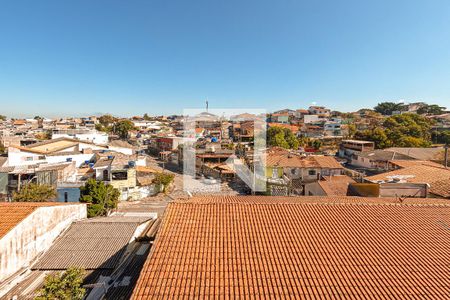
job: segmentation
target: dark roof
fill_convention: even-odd
[[[367,151],[354,153],[358,156],[359,156],[370,159],[372,161],[381,161],[402,160],[411,160],[415,159],[409,156],[391,151],[383,150],[375,150],[371,151]]]
[[[450,205],[441,205],[442,201],[433,202],[429,199],[416,199],[405,204],[389,203],[392,199],[345,197],[205,197],[183,202],[170,203],[161,229],[133,293],[132,299],[177,299],[187,296],[200,299],[206,298],[281,299],[291,298],[304,299],[393,299],[415,298],[447,299],[450,288],[449,266],[450,262]]]
[[[117,265],[139,224],[143,222],[143,218],[110,217],[86,220],[74,223],[64,235],[59,239],[55,243],[33,267],[33,269],[42,270],[64,270],[72,266],[76,266],[85,269],[114,269]]]

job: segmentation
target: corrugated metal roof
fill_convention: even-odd
[[[145,221],[144,218],[110,217],[81,221],[73,224],[69,229],[50,249],[33,267],[33,269],[46,270],[63,270],[73,266],[80,267],[86,269],[112,269],[116,267],[135,231],[138,225]]]

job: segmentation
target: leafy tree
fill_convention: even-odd
[[[82,287],[83,280],[85,273],[83,269],[72,267],[65,271],[53,275],[51,274],[46,276],[44,280],[44,284],[43,288],[39,290],[38,295],[35,299],[38,300],[81,300],[84,298],[86,290]]]
[[[99,117],[99,122],[103,127],[107,127],[111,125],[115,122],[116,122],[116,118],[109,114],[107,114]]]
[[[134,124],[132,121],[128,120],[121,120],[115,124],[113,128],[113,132],[118,135],[121,139],[126,139],[128,136],[129,131],[134,130],[135,128]]]
[[[365,140],[374,141],[376,147],[381,149],[389,147],[429,147],[431,144],[431,134],[430,134],[432,122],[426,118],[417,114],[408,113],[406,114],[396,115],[387,118],[382,125],[371,129],[358,132],[355,134],[355,138]]]
[[[120,194],[119,190],[110,185],[105,183],[101,181],[97,181],[94,179],[90,179],[84,184],[86,185],[80,187],[80,202],[84,203],[88,203],[87,212],[89,217],[102,216],[106,216],[110,210],[117,208],[118,203]]]
[[[0,143],[0,154],[5,154],[6,152],[6,148],[5,148],[3,143],[1,141]]]
[[[13,193],[13,201],[18,202],[44,202],[52,200],[58,195],[55,188],[49,185],[41,185],[34,183],[28,183],[23,186],[20,191]]]
[[[419,114],[424,114],[439,115],[443,114],[445,109],[447,108],[443,107],[434,104],[432,105],[426,105],[426,104],[422,106],[417,110],[418,115]]]
[[[395,111],[400,111],[404,110],[405,106],[405,105],[401,103],[387,102],[383,102],[381,103],[380,103],[376,106],[374,108],[375,111],[383,115],[393,115],[391,114]]]
[[[357,130],[356,125],[354,124],[348,124],[347,127],[348,128],[347,137],[352,138],[356,134]]]
[[[35,115],[34,120],[41,120],[44,119],[40,116],[36,116]]]
[[[299,142],[297,138],[292,132],[290,129],[276,126],[272,127],[270,127],[267,131],[267,138],[269,146],[280,147],[282,147],[288,149],[298,149],[299,145]]]
[[[311,144],[311,145],[314,149],[319,150],[322,146],[323,144],[321,140],[315,139],[317,140],[314,140]]]
[[[167,188],[174,179],[174,174],[162,172],[161,173],[157,173],[153,182],[156,184],[163,186],[163,192],[166,192]]]
[[[3,115],[0,115],[0,121],[6,121],[7,119],[7,117]]]
[[[365,140],[372,141],[375,143],[375,147],[378,148],[386,148],[391,146],[391,144],[387,137],[385,129],[380,127],[377,127],[377,128],[365,130],[363,131],[359,131],[355,134],[355,138],[361,140]]]
[[[147,121],[150,121],[151,119],[151,118],[146,112],[143,116],[143,119]]]
[[[447,131],[437,132],[433,132],[432,136],[432,140],[435,142],[439,144],[450,144],[450,130],[445,130]]]

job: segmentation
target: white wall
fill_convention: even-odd
[[[2,238],[0,240],[0,283],[21,269],[30,266],[30,263],[41,253],[49,249],[55,239],[76,220],[79,220],[87,217],[86,204],[72,204],[70,205],[58,205],[38,208],[18,224]]]
[[[86,160],[91,160],[94,156],[94,154],[70,154],[66,155],[48,156],[46,156],[48,164],[49,163],[60,163],[67,162],[67,158],[72,158],[72,161],[74,161],[76,165],[76,167],[80,167]]]
[[[63,138],[68,138],[77,139],[81,141],[85,141],[92,142],[96,144],[105,145],[108,143],[108,135],[105,133],[93,132],[95,133],[81,133],[77,134],[77,133],[73,134],[61,133],[56,133],[52,134],[52,139]]]
[[[304,115],[304,122],[305,124],[312,123],[319,121],[319,119],[318,115]]]

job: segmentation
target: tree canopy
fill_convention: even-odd
[[[127,139],[128,137],[129,131],[134,130],[135,128],[134,124],[132,121],[128,120],[121,120],[115,124],[113,128],[113,132],[118,135],[121,139]]]
[[[400,111],[404,110],[405,106],[403,103],[386,102],[382,102],[375,106],[374,109],[375,111],[383,115],[391,115],[396,111]]]
[[[267,136],[268,144],[269,146],[280,147],[288,149],[298,149],[299,145],[299,142],[297,138],[292,132],[291,129],[274,126],[275,127],[270,127],[267,131]]]
[[[374,141],[376,147],[381,149],[389,147],[429,147],[431,144],[431,134],[430,134],[432,122],[426,118],[417,114],[409,113],[398,115],[389,117],[384,121],[382,125],[374,128],[362,131],[358,131],[355,135],[355,138],[365,140]]]
[[[84,278],[85,273],[84,270],[77,268],[73,267],[66,270],[66,271],[55,274],[50,274],[45,277],[43,287],[39,290],[38,295],[35,299],[38,300],[82,300],[84,297],[86,292],[82,285]]]
[[[87,209],[88,217],[102,216],[106,216],[110,210],[117,208],[118,203],[120,194],[119,190],[110,185],[105,183],[101,181],[97,181],[94,179],[90,179],[84,184],[86,185],[80,187],[80,202],[84,203],[88,203]]]
[[[18,202],[44,202],[52,200],[56,198],[57,194],[56,189],[49,185],[41,185],[34,183],[29,183],[23,185],[21,189],[13,194],[13,201]]]
[[[439,115],[443,114],[446,107],[442,107],[438,105],[434,104],[430,105],[426,104],[422,106],[417,110],[418,115],[419,114],[424,114]]]

